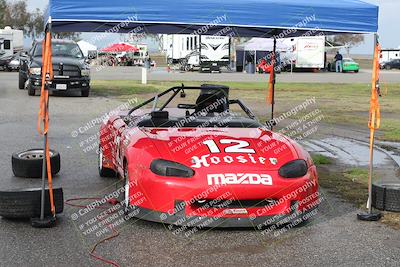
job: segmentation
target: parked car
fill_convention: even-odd
[[[348,58],[344,58],[342,62],[342,72],[353,72],[358,73],[360,68],[358,63],[353,60],[354,59]],[[328,71],[336,72],[334,71],[336,71],[336,63],[337,62],[333,61],[329,63],[328,64]]]
[[[52,49],[53,79],[49,89],[53,91],[66,91],[79,90],[81,91],[81,95],[86,97],[89,95],[90,87],[90,70],[86,60],[80,48],[75,41],[55,39],[52,42]],[[28,94],[32,96],[35,95],[36,90],[40,90],[41,86],[42,51],[42,42],[36,42],[28,53],[27,55],[21,56],[19,75],[19,89],[28,89]]]
[[[380,65],[381,69],[388,69],[386,70],[395,69],[400,69],[400,59],[392,59],[392,60],[385,62]]]
[[[0,66],[2,70],[8,70],[7,68],[7,64],[11,61],[12,57],[13,56],[8,55],[6,56],[0,56]]]
[[[264,59],[263,58],[259,64],[258,64],[256,68],[256,72],[261,73],[270,73],[272,70],[272,65],[268,64],[266,60]]]
[[[16,70],[17,71],[19,70],[20,62],[20,56],[19,54],[15,54],[8,62],[6,65],[6,70],[8,71],[12,71]]]

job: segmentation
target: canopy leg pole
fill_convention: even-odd
[[[45,133],[43,140],[44,141],[43,150],[43,155],[42,174],[42,179],[41,198],[41,203],[40,216],[40,220],[42,221],[44,220],[44,216],[45,198],[45,183],[47,178],[46,175],[47,171],[46,160],[46,155],[48,139],[47,133]],[[44,111],[46,115],[48,107],[47,104]]]
[[[374,146],[375,130],[380,127],[380,111],[378,98],[379,92],[379,59],[380,49],[378,41],[378,36],[376,33],[374,36],[374,58],[372,76],[372,86],[371,93],[369,121],[368,125],[370,130],[370,146],[369,165],[368,188],[368,198],[367,205],[368,213],[357,214],[358,220],[369,221],[378,221],[382,215],[378,212],[374,213],[372,209],[372,188],[373,172]]]
[[[51,166],[50,162],[48,138],[48,111],[49,107],[48,90],[48,82],[52,79],[51,40],[51,17],[45,30],[45,37],[42,46],[43,55],[42,56],[42,79],[40,105],[41,109],[39,113],[38,124],[38,128],[39,134],[43,133],[43,154],[41,195],[40,206],[40,218],[31,218],[31,226],[38,228],[46,228],[55,226],[56,222],[55,210],[52,186]],[[52,216],[45,217],[46,183],[46,177],[48,181],[49,200],[52,214]],[[40,128],[40,121],[43,121],[43,132]]]
[[[243,51],[243,62],[242,73],[246,72],[245,71],[245,58],[246,54],[244,49]]]
[[[274,112],[275,98],[274,100],[275,94],[275,87],[276,75],[275,71],[276,61],[276,39],[274,36],[274,41],[273,46],[271,70],[272,72],[272,81],[271,88],[272,92],[271,103],[271,131],[273,130],[274,122],[273,124],[274,116]]]

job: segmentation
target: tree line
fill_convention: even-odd
[[[26,0],[22,0],[14,1],[10,2],[5,0],[0,0],[0,29],[4,28],[5,26],[9,26],[13,29],[23,30],[25,36],[34,39],[38,38],[43,37],[44,29],[44,16],[43,11],[37,8],[33,11],[28,11]],[[59,33],[58,36],[60,38],[79,39],[79,33]]]

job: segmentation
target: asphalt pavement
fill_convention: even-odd
[[[165,225],[133,219],[118,224],[119,236],[98,246],[96,253],[123,266],[325,266],[398,266],[400,261],[400,232],[380,223],[370,222],[361,222],[356,219],[357,209],[350,204],[327,192],[322,187],[321,194],[323,199],[318,212],[308,224],[280,231],[267,232],[255,229],[240,230],[236,229],[225,230],[209,229],[186,235],[188,229],[178,234],[177,228],[170,229]],[[74,94],[65,96],[51,96],[50,101],[50,125],[49,140],[51,147],[61,152],[61,171],[54,179],[55,184],[63,187],[65,199],[83,197],[103,197],[113,192],[117,181],[112,178],[98,177],[96,147],[98,124],[92,122],[99,121],[104,114],[124,103],[115,98],[95,97],[84,98]],[[91,211],[74,221],[72,218],[79,212],[79,208],[66,206],[63,214],[59,215],[57,227],[50,229],[35,229],[30,226],[29,221],[16,221],[0,218],[0,266],[109,266],[90,257],[88,251],[98,241],[109,235],[104,224],[96,220],[96,215],[103,210]],[[42,139],[35,130],[40,97],[30,97],[25,90],[17,90],[17,73],[0,73],[0,131],[1,135],[0,150],[0,189],[9,189],[39,187],[40,180],[13,177],[11,166],[11,153],[42,146]],[[94,79],[107,79],[114,75],[109,71],[94,74]],[[96,235],[88,230],[92,225],[97,225],[104,230],[104,234]],[[125,69],[115,79],[125,76],[131,70]],[[221,77],[225,74],[217,74],[210,77]],[[253,75],[258,79],[265,79],[260,75]]]
[[[148,73],[148,80],[165,81],[203,81],[226,82],[265,82],[268,78],[268,74],[250,74],[235,72],[228,72],[224,69],[222,73],[215,73],[211,74],[207,73],[172,71],[168,72],[165,66],[151,69]],[[360,70],[360,73],[344,73],[322,72],[315,73],[311,72],[296,72],[292,73],[288,72],[283,72],[277,75],[277,82],[298,83],[308,82],[331,83],[370,83],[372,78],[371,75],[371,70]],[[93,78],[103,80],[141,80],[142,71],[140,67],[109,67],[93,66],[91,70]],[[400,70],[381,70],[381,82],[386,83],[400,83]]]

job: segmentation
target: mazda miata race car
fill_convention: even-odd
[[[229,99],[229,88],[217,85],[203,85],[199,87],[187,87],[182,85],[168,89],[128,111],[111,116],[100,127],[99,172],[101,176],[119,176],[124,185],[121,189],[122,201],[126,212],[132,212],[134,216],[147,220],[177,225],[213,227],[249,227],[292,222],[314,210],[318,203],[318,185],[316,168],[309,154],[294,141],[278,133],[272,132],[264,125],[258,122],[253,113],[239,100]],[[190,100],[187,96],[188,92],[197,94]],[[186,97],[191,103],[180,103]],[[151,109],[143,109],[147,105],[152,105]]]

